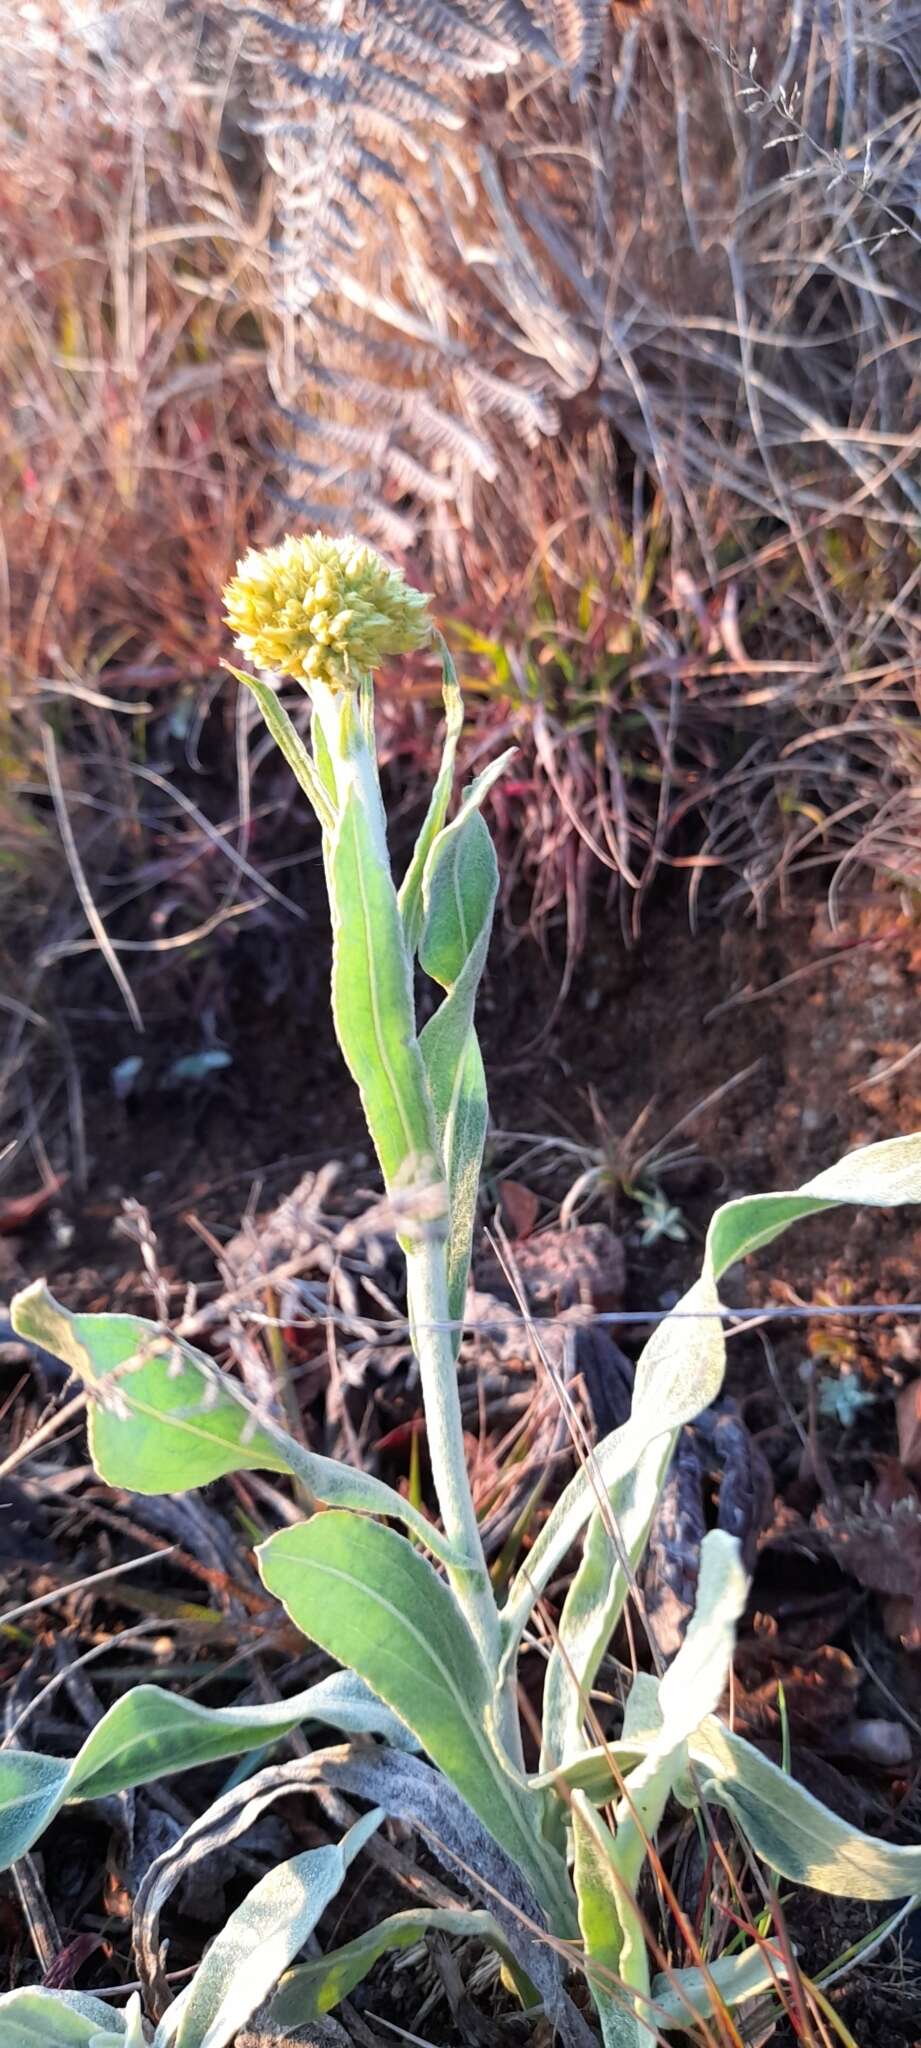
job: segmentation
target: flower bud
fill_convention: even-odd
[[[276,547],[248,552],[225,590],[226,620],[242,653],[258,668],[292,676],[307,687],[314,678],[334,688],[356,686],[362,673],[378,667],[386,658],[421,648],[433,633],[426,594],[417,591],[371,547],[354,538],[330,538],[318,532],[310,536],[288,537]]]

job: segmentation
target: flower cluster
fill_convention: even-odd
[[[308,687],[314,679],[335,687],[356,686],[361,673],[377,667],[385,658],[418,649],[427,643],[433,630],[426,595],[413,589],[374,549],[352,537],[335,539],[316,533],[310,536],[292,537],[265,551],[252,550],[237,566],[237,573],[225,589],[226,617],[238,647],[257,668],[289,675]]]

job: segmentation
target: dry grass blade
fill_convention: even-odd
[[[135,1570],[153,1561],[162,1562],[171,1552],[173,1545],[151,1552],[145,1556],[130,1559],[97,1572],[63,1584],[59,1587],[24,1603],[0,1616],[0,1627],[4,1627],[34,1612],[68,1598],[77,1593]]]
[[[46,724],[41,730],[49,786],[62,839],[76,890],[97,945],[122,996],[136,1031],[143,1032],[143,1020],[131,987],[112,946],[92,896],[80,858],[67,809],[54,738],[50,728]]]

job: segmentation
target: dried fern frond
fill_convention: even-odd
[[[569,73],[572,98],[578,97],[591,74],[597,69],[601,53],[606,20],[610,17],[610,0],[553,0],[554,34],[558,51]]]
[[[544,8],[530,7],[523,0],[466,0],[464,11],[468,18],[481,26],[490,34],[508,38],[518,57],[536,57],[555,62],[557,53],[542,23]]]

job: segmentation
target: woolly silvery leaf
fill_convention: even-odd
[[[55,1992],[39,1987],[24,1987],[0,1996],[0,2048],[114,2048],[125,2043],[125,2015],[95,1998],[81,1993]]]

